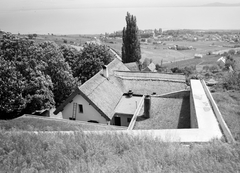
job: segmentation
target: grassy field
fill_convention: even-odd
[[[28,116],[26,117],[21,117],[16,119],[10,120],[0,120],[0,129],[11,131],[12,130],[17,131],[21,130],[22,131],[79,131],[83,130],[88,131],[111,130],[116,130],[123,129],[113,126],[105,125],[101,125],[93,123],[84,123],[75,121],[63,120],[58,120],[47,118],[40,118]]]
[[[220,110],[225,121],[229,128],[235,139],[235,140],[240,141],[240,93],[236,91],[234,92],[228,91],[230,92],[217,92],[212,94]]]
[[[141,44],[141,49],[142,57],[141,61],[142,61],[146,58],[152,59],[155,64],[161,64],[161,60],[165,65],[165,63],[169,63],[177,61],[182,60],[192,59],[196,53],[204,54],[205,56],[208,52],[213,51],[215,51],[224,50],[228,48],[222,46],[227,45],[231,45],[227,42],[211,41],[199,41],[195,42],[189,41],[164,41],[164,45],[162,44],[157,45],[151,44]],[[114,39],[110,41],[113,43],[109,43],[109,41],[104,44],[106,44],[121,52],[122,43],[121,40],[118,40]],[[168,47],[173,45],[186,46],[191,46],[196,49],[192,50],[184,50],[180,51],[174,50],[169,50]]]
[[[88,135],[77,133],[73,135],[55,134],[48,135],[40,134],[23,134],[6,133],[0,130],[0,172],[58,172],[105,173],[109,172],[114,173],[136,173],[155,172],[188,173],[209,172],[213,173],[240,172],[240,166],[239,162],[240,158],[240,148],[239,144],[231,145],[217,141],[204,144],[194,144],[188,145],[165,143],[159,141],[148,139],[147,137],[139,138],[122,135],[114,135],[106,134],[102,136],[94,134]]]
[[[156,98],[152,97],[151,100],[151,114],[149,119],[144,119],[138,118],[134,127],[134,130],[143,129],[171,129],[186,128],[190,128],[190,107],[189,98]]]
[[[89,41],[93,39],[94,37],[94,35],[54,35],[48,34],[50,35],[38,35],[35,39],[34,37],[34,41],[38,43],[40,42],[49,41],[53,41],[57,43],[58,44],[64,44],[64,40],[68,42],[66,43],[78,45],[82,45],[87,41]],[[26,35],[21,35],[24,36]]]

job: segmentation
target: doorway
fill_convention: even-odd
[[[114,119],[116,127],[117,126],[121,126],[121,118],[120,117],[115,117]]]

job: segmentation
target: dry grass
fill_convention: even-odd
[[[0,172],[61,172],[102,173],[109,172],[113,173],[122,172],[126,173],[165,172],[191,173],[204,172],[222,173],[229,172],[240,172],[240,166],[239,162],[240,158],[240,149],[239,145],[230,145],[218,141],[214,141],[210,143],[202,144],[193,144],[186,146],[179,144],[164,143],[159,141],[149,139],[145,137],[139,138],[122,135],[111,135],[107,134],[103,136],[99,135],[84,135],[80,133],[71,135],[55,134],[50,135],[40,134],[22,134],[6,133],[0,130]]]
[[[217,92],[212,94],[219,108],[226,123],[229,128],[235,139],[235,140],[240,141],[240,93],[236,91],[234,92],[228,91],[230,92]]]
[[[145,58],[152,59],[155,64],[161,64],[162,59],[163,60],[163,64],[168,63],[176,61],[183,60],[192,59],[196,53],[200,53],[204,55],[211,51],[225,50],[227,48],[222,46],[224,45],[228,45],[230,44],[226,42],[210,41],[199,41],[195,42],[189,41],[164,41],[165,45],[141,44],[141,47],[142,57],[141,61],[144,61]],[[188,46],[192,46],[197,49],[195,50],[182,50],[184,51],[169,50],[168,47],[173,45]],[[106,43],[108,45],[121,52],[121,49],[122,45],[121,40],[115,40],[113,39],[114,44]],[[213,44],[214,42],[214,46],[209,46]]]
[[[189,98],[156,98],[152,97],[151,100],[151,106],[152,104],[151,111],[151,118],[147,119],[138,118],[134,127],[134,130],[141,129],[169,129],[186,128],[190,128],[190,107]]]
[[[75,121],[66,120],[60,121],[62,120],[58,120],[46,118],[26,117],[21,117],[16,119],[10,120],[0,120],[0,128],[4,130],[23,131],[79,131],[83,130],[88,131],[111,130],[117,130],[121,129],[114,126],[103,125],[99,125],[94,123],[83,123]]]

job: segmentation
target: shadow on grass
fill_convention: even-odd
[[[139,116],[138,116],[136,120],[137,121],[139,122],[142,121],[149,119],[150,118],[147,118],[143,115]]]
[[[180,114],[178,122],[178,127],[176,127],[180,129],[183,128],[191,128],[190,119],[190,98],[188,97],[184,97],[183,100],[180,112]]]

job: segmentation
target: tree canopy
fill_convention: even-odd
[[[138,32],[138,28],[136,22],[136,17],[132,15],[128,12],[126,18],[126,22],[127,26],[123,28],[123,32],[122,41],[123,39],[122,48],[122,59],[124,63],[135,62],[139,62],[141,58],[141,53],[139,37]]]
[[[77,60],[75,65],[76,65],[73,71],[74,71],[74,77],[77,77],[80,82],[83,83],[89,79],[102,69],[102,65],[106,65],[112,61],[113,57],[106,46],[94,44],[86,44],[84,47],[84,48],[81,55]]]
[[[9,33],[5,33],[0,43],[0,94],[0,118],[6,119],[15,117],[25,113],[33,113],[35,110],[48,109],[55,105],[59,105],[64,99],[66,99],[75,87],[77,81],[73,77],[71,69],[65,60],[59,47],[53,42],[45,42],[37,44],[33,41],[26,37],[20,38]]]
[[[30,113],[35,110],[47,108],[51,108],[54,104],[52,89],[53,89],[53,85],[50,77],[43,72],[47,65],[45,62],[38,58],[41,51],[34,43],[26,38],[18,38],[10,34],[4,34],[0,44],[0,89],[0,100],[1,98],[0,107],[0,112],[1,118],[11,118],[17,116],[22,113]]]
[[[81,83],[83,83],[101,70],[102,65],[106,65],[112,61],[113,56],[106,46],[91,44],[86,44],[81,52],[80,52],[68,45],[58,45],[54,42],[44,41],[46,42],[36,43],[27,37],[20,36],[15,36],[10,33],[4,33],[0,41],[0,101],[0,119],[6,119],[13,118],[26,113],[30,114],[37,110],[48,109],[61,104],[71,93],[75,87]]]

